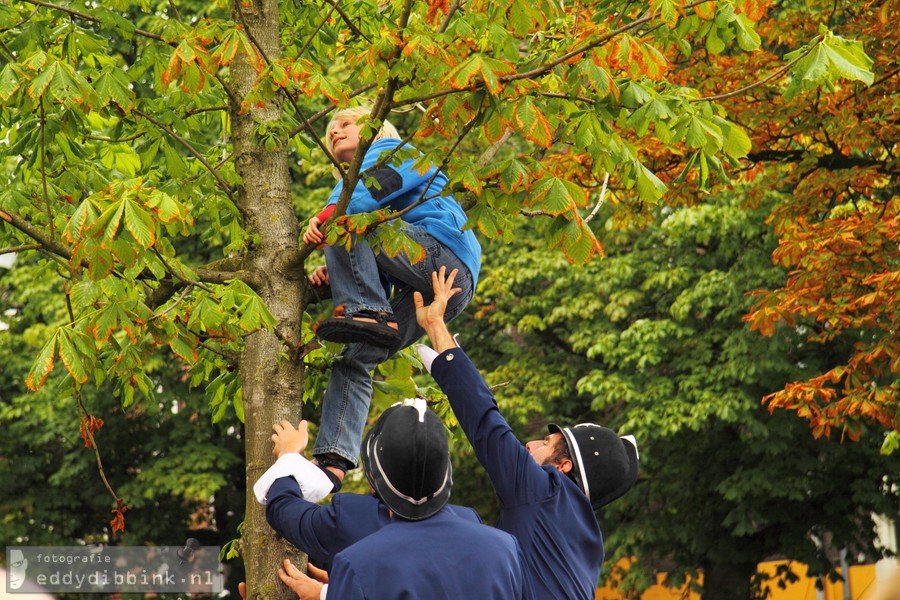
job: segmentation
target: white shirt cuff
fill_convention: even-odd
[[[416,344],[416,350],[426,369],[430,375],[434,359],[438,357],[439,353],[432,348],[423,344]],[[453,336],[453,340],[457,347],[461,347],[458,337],[459,333]]]
[[[333,489],[333,484],[326,474],[317,466],[298,453],[289,453],[281,456],[260,478],[253,486],[253,490],[258,502],[264,505],[267,500],[267,495],[272,484],[279,478],[289,476],[293,477],[299,484],[303,498],[314,503],[318,502],[327,496]]]
[[[436,351],[430,347],[423,344],[416,344],[416,350],[427,372],[430,374],[433,361],[439,355]]]
[[[325,584],[321,590],[320,593],[320,600],[326,600],[326,599],[328,584]]]

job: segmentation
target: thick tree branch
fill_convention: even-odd
[[[884,162],[871,158],[860,156],[848,156],[835,151],[825,155],[821,155],[816,158],[815,168],[820,168],[833,171],[860,167],[885,166]],[[763,150],[763,151],[747,154],[747,160],[755,163],[770,161],[788,163],[799,163],[811,154],[805,150]]]
[[[335,107],[329,107],[321,110],[305,120],[303,124],[290,130],[287,138],[291,138],[305,130],[309,131],[311,136],[316,137],[315,132],[311,130],[311,125],[317,122],[332,112]],[[362,94],[367,92],[376,87],[377,83],[371,83],[363,86],[349,93],[347,98],[354,98]]]
[[[8,223],[38,243],[42,249],[67,260],[72,260],[72,251],[69,247],[53,238],[49,235],[32,225],[14,213],[0,209],[0,219]],[[83,260],[82,265],[87,266],[87,261]]]
[[[454,0],[447,13],[438,30],[439,35],[446,31],[450,24],[453,16],[459,9],[461,5],[461,0]]]

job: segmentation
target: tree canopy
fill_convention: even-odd
[[[35,346],[32,366],[23,383],[35,391],[62,375],[62,400],[110,385],[124,408],[153,406],[174,387],[154,366],[160,362],[182,364],[188,385],[205,389],[215,422],[231,411],[245,426],[247,479],[253,481],[269,463],[268,428],[282,417],[297,421],[303,397],[319,384],[322,371],[334,348],[320,347],[309,330],[309,305],[317,299],[305,279],[305,262],[313,249],[298,243],[299,226],[310,201],[292,198],[304,178],[318,178],[318,188],[330,188],[327,171],[336,168],[348,190],[354,188],[367,139],[347,166],[334,164],[320,140],[324,121],[335,108],[361,102],[373,106],[363,137],[368,138],[386,117],[403,121],[403,135],[423,151],[421,161],[441,165],[480,235],[512,244],[533,233],[567,261],[581,266],[604,252],[591,221],[604,206],[613,225],[648,222],[655,208],[695,184],[703,190],[739,167],[751,151],[756,122],[724,103],[744,79],[720,77],[720,69],[759,60],[788,83],[776,92],[788,105],[811,94],[856,93],[856,85],[876,83],[869,50],[854,38],[878,33],[840,30],[850,19],[782,35],[761,0],[537,2],[309,2],[265,0],[223,2],[52,2],[25,0],[0,4],[0,153],[7,184],[0,193],[0,253],[15,252],[59,284],[60,308],[22,332]],[[241,545],[252,597],[278,598],[286,594],[274,578],[274,566],[290,547],[265,543],[268,533],[260,508],[249,498]],[[384,212],[346,217],[346,195],[332,218],[330,242],[399,218]],[[392,252],[417,250],[396,228],[382,226],[377,237]],[[872,2],[861,9],[875,27],[889,2]],[[397,384],[412,381],[409,367],[390,367]],[[777,10],[800,16],[808,4],[799,2]],[[103,416],[87,414],[86,430],[93,430]],[[120,530],[123,503],[111,527]],[[529,220],[547,220],[547,226],[531,227]],[[762,75],[758,64],[742,75]]]
[[[509,415],[524,438],[544,436],[547,422],[600,422],[638,438],[642,474],[635,488],[600,516],[611,569],[621,557],[631,560],[629,568],[615,578],[623,589],[635,593],[654,583],[657,572],[665,571],[673,587],[703,574],[703,599],[748,598],[758,562],[784,556],[808,564],[811,574],[836,576],[835,550],[845,548],[862,562],[878,560],[884,550],[875,545],[873,514],[898,518],[895,482],[900,456],[879,456],[882,434],[878,427],[864,428],[857,443],[841,443],[839,431],[815,440],[804,421],[782,408],[770,412],[759,400],[794,379],[802,379],[837,362],[852,343],[828,351],[804,342],[804,333],[786,328],[767,338],[750,331],[741,319],[754,300],[745,294],[759,286],[775,287],[784,281],[785,270],[769,259],[777,238],[763,219],[778,198],[771,197],[755,210],[746,210],[742,191],[719,194],[700,205],[661,210],[653,223],[627,229],[597,228],[608,255],[577,270],[539,243],[491,248],[498,259],[486,271],[480,297],[481,318],[462,325],[462,345],[486,371],[504,413]]]

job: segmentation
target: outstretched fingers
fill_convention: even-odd
[[[440,299],[447,300],[457,293],[462,292],[461,288],[454,288],[453,284],[458,273],[458,269],[454,269],[446,276],[446,266],[441,266],[438,272],[432,272],[432,282],[435,299],[442,298]]]

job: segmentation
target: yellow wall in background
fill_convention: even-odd
[[[805,577],[806,567],[799,563],[790,563],[793,571],[799,575],[800,579],[783,589],[773,582],[768,585],[771,593],[768,600],[817,600],[815,578]],[[869,600],[874,596],[875,565],[858,565],[849,568],[851,600]],[[671,589],[658,584],[650,588],[641,596],[640,600],[700,600],[700,596],[683,589]],[[822,596],[818,600],[844,600],[843,582],[831,583],[826,581]],[[625,600],[624,596],[608,586],[596,590],[595,600]],[[759,564],[759,571],[774,575],[778,566],[789,563],[787,561],[773,561]],[[661,582],[664,575],[657,576],[657,583]]]

